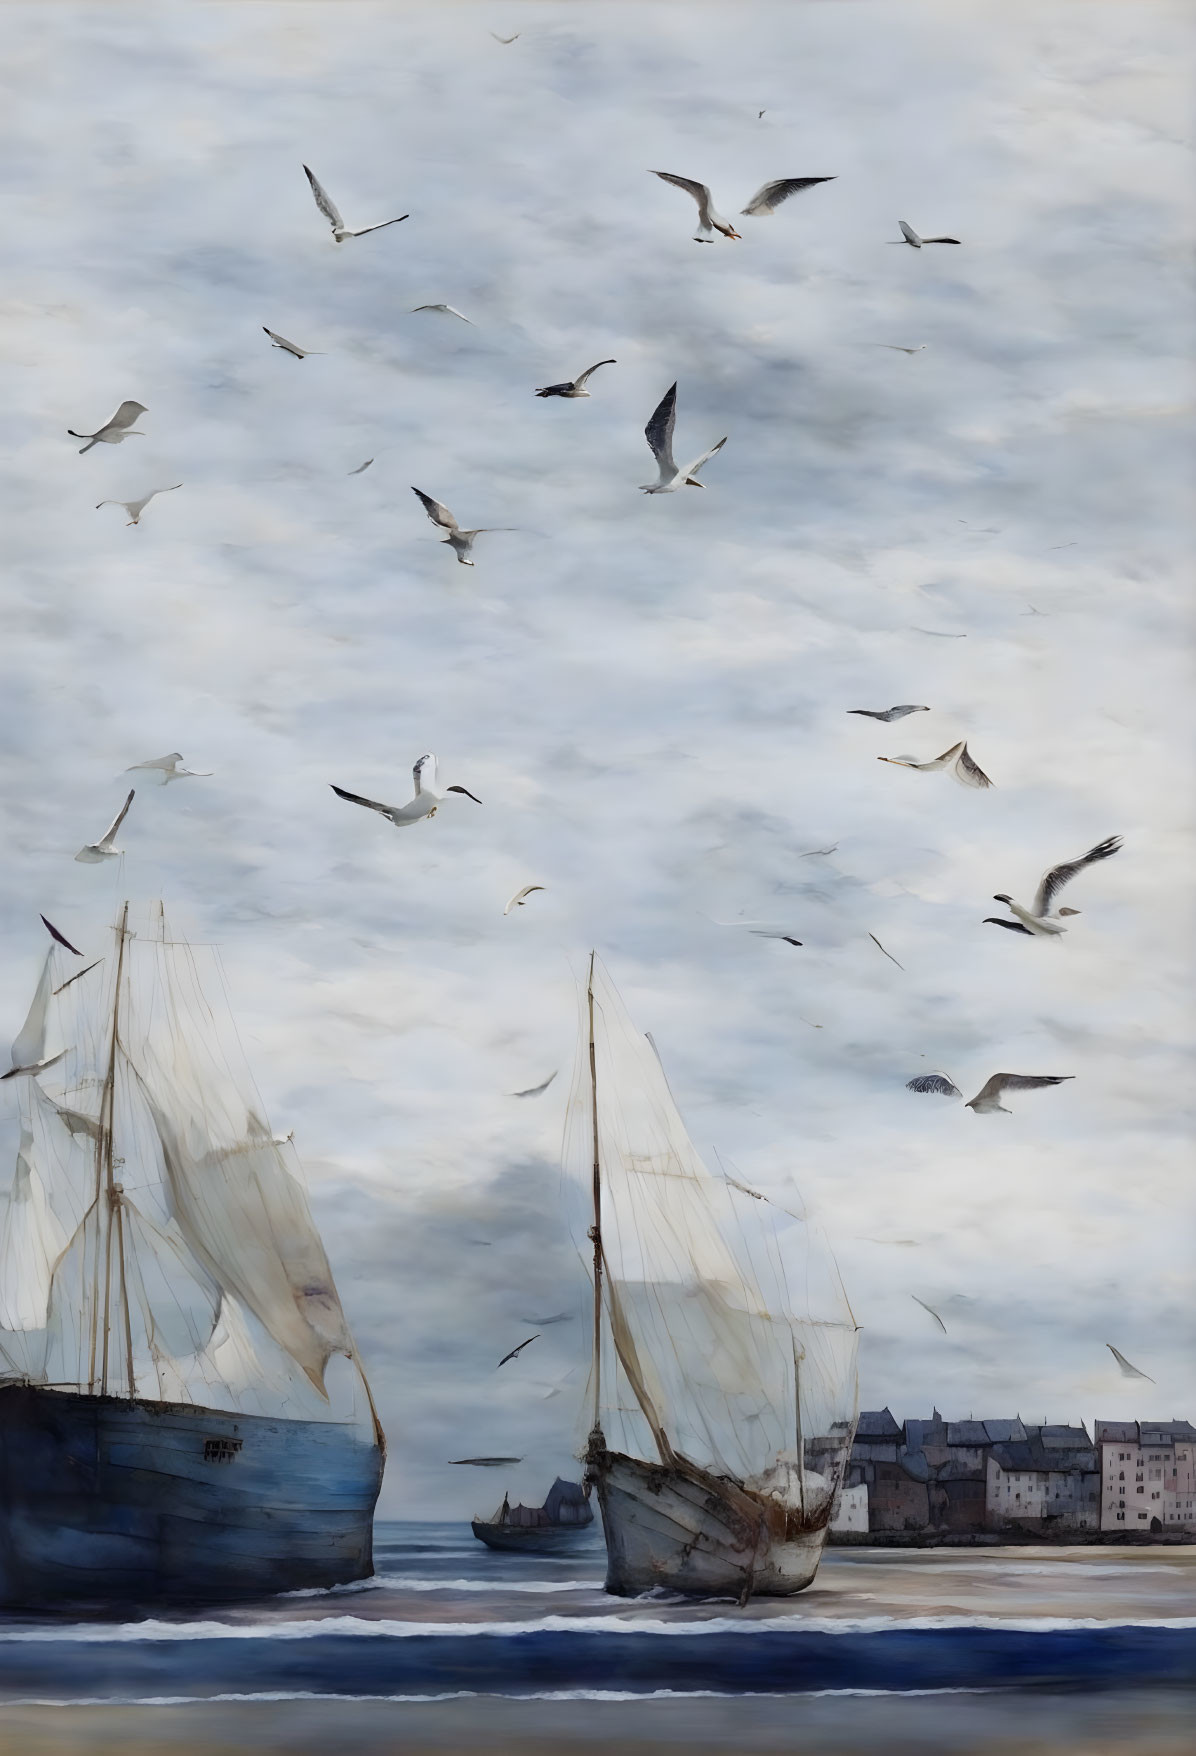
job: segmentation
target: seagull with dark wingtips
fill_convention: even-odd
[[[892,758],[881,756],[878,760],[920,771],[929,772],[949,768],[956,779],[964,786],[975,789],[987,789],[993,784],[970,755],[965,741],[959,741],[935,759],[920,762],[908,754]]]
[[[453,549],[460,564],[474,566],[474,561],[470,557],[476,536],[490,532],[510,530],[515,527],[481,527],[464,531],[460,528],[455,517],[447,507],[413,486],[412,491],[422,503],[431,522],[438,528],[446,532],[445,543]]]
[[[129,515],[126,528],[139,525],[142,512],[156,496],[179,489],[184,484],[176,484],[169,488],[151,490],[146,496],[133,502],[121,502],[117,500],[103,500],[95,506],[97,510],[109,504],[119,504]]]
[[[191,771],[182,766],[183,760],[181,753],[173,752],[156,759],[152,759],[131,766],[125,772],[145,771],[157,774],[158,779],[156,783],[164,786],[181,778],[212,778],[212,771]]]
[[[1031,908],[1027,909],[1005,894],[995,894],[993,899],[1005,903],[1017,919],[1011,921],[996,917],[986,917],[983,924],[997,924],[1009,930],[1032,936],[1056,937],[1068,930],[1062,923],[1063,918],[1077,915],[1081,912],[1068,906],[1052,910],[1052,902],[1062,887],[1087,866],[1101,861],[1118,852],[1123,842],[1120,836],[1112,836],[1093,847],[1077,859],[1061,863],[1043,874]]]
[[[966,1106],[978,1114],[996,1112],[1011,1113],[999,1100],[1005,1091],[1039,1089],[1064,1083],[1075,1076],[1033,1076],[1005,1073],[999,1073],[990,1077],[978,1093]],[[938,1095],[950,1098],[958,1098],[962,1095],[959,1089],[944,1073],[937,1072],[918,1076],[906,1082],[906,1088],[917,1093]]]
[[[558,397],[573,399],[590,397],[589,391],[584,388],[588,378],[602,366],[618,362],[613,359],[604,359],[589,367],[573,381],[564,382],[536,389],[535,393],[539,398]]]
[[[332,790],[340,798],[370,809],[384,816],[398,829],[435,815],[439,805],[448,792],[463,794],[479,805],[483,802],[461,785],[451,785],[441,789],[437,759],[432,753],[426,753],[418,759],[413,768],[415,795],[412,801],[401,807],[394,807],[351,793],[333,785]]]
[[[111,824],[97,843],[85,845],[74,857],[77,862],[88,863],[99,863],[106,859],[120,856],[124,851],[115,846],[115,837],[128,812],[135,795],[134,789],[130,789],[124,803]]]
[[[659,475],[657,483],[641,486],[641,491],[650,494],[671,493],[686,484],[701,488],[706,485],[696,479],[698,470],[726,444],[726,435],[691,463],[679,467],[674,461],[672,445],[675,424],[677,383],[673,383],[654,411],[645,430],[645,436],[658,465]]]
[[[330,224],[335,242],[339,244],[349,238],[356,238],[405,220],[409,215],[405,214],[388,221],[357,229],[348,228],[335,204],[309,168],[303,165],[317,207]]]
[[[929,707],[913,705],[897,705],[884,710],[845,710],[850,714],[858,715],[872,718],[885,723],[891,723],[918,711],[930,711]]]
[[[956,238],[943,236],[931,238],[925,238],[918,235],[903,219],[898,222],[904,240],[895,240],[891,242],[904,242],[912,247],[919,249],[927,244],[937,244],[958,245],[962,242]]]
[[[729,239],[740,239],[741,235],[714,207],[709,187],[694,180],[670,173],[655,171],[650,173],[681,189],[694,199],[698,207],[699,221],[694,240],[703,243],[713,242],[712,233],[716,230]],[[768,217],[792,195],[811,186],[835,179],[831,177],[778,178],[764,184],[741,212],[748,217]]]
[[[263,330],[271,340],[272,347],[286,352],[299,359],[318,354],[319,350],[306,349],[292,342],[263,325]]]
[[[412,315],[421,312],[432,312],[454,317],[474,327],[473,322],[457,309],[446,303],[428,303],[412,309]]]
[[[118,444],[130,436],[143,436],[135,427],[135,422],[142,413],[148,412],[145,406],[131,400],[125,400],[118,408],[112,417],[95,433],[88,435],[67,429],[68,436],[86,439],[88,443],[79,449],[81,456],[98,443]]]

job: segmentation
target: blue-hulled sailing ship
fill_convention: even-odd
[[[131,933],[125,906],[112,955],[73,974],[57,944],[49,951],[29,1016],[13,1047],[12,1079],[20,1096],[20,1140],[11,1188],[0,1200],[0,1607],[31,1607],[225,1600],[344,1583],[372,1573],[372,1520],[383,1468],[384,1439],[290,1145],[272,1134],[241,1054],[214,952],[169,937],[160,911],[146,933]]]

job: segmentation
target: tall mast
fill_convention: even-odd
[[[589,1038],[588,1050],[591,1085],[591,1110],[593,1151],[592,1182],[593,1223],[589,1232],[593,1245],[593,1345],[594,1429],[600,1428],[602,1280],[603,1261],[601,1235],[601,1170],[599,1138],[593,986],[595,954],[592,950],[587,991]]]
[[[117,1236],[118,1295],[122,1306],[130,1398],[136,1394],[132,1350],[131,1323],[125,1267],[121,1197],[124,1189],[114,1179],[114,1101],[116,1058],[119,1041],[119,1006],[127,930],[128,906],[125,902],[119,927],[118,959],[113,996],[112,1024],[108,1064],[103,1090],[100,1115],[100,1136],[97,1152],[97,1212],[98,1216],[101,1178],[107,1211],[104,1258],[103,1328],[100,1367],[100,1393],[107,1395],[108,1385],[113,1228],[114,1220]],[[98,1283],[92,1299],[91,1354],[89,1373],[89,1390],[95,1389]]]

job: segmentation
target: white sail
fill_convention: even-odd
[[[0,1377],[18,1376],[57,1386],[305,1418],[352,1419],[362,1412],[338,1390],[336,1408],[328,1401],[323,1376],[331,1353],[356,1354],[304,1190],[275,1144],[239,1049],[215,962],[181,944],[168,943],[160,915],[149,935],[118,931],[118,951],[105,973],[54,987],[55,954],[52,950],[17,1045],[21,1054],[40,1061],[48,1041],[74,1045],[50,1071],[12,1084],[21,1106],[21,1142],[11,1188],[0,1196]]]
[[[12,1045],[12,1067],[34,1066],[45,1058],[50,1006],[53,987],[53,968],[56,947],[52,944],[47,951],[39,982],[28,1014]]]
[[[669,1461],[670,1452],[810,1512],[809,1498],[832,1498],[854,1427],[856,1327],[831,1264],[820,1289],[812,1284],[819,1260],[805,1224],[709,1170],[689,1138],[653,1047],[632,1025],[607,975],[596,963],[592,983],[605,1308],[602,1423],[610,1448],[641,1459]],[[589,1192],[594,1152],[588,1006],[567,1131],[566,1162]]]

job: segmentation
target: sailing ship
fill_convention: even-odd
[[[383,1467],[384,1437],[290,1149],[270,1132],[236,1037],[215,952],[168,937],[160,905],[147,933],[132,933],[125,904],[112,956],[70,975],[57,944],[49,950],[27,1021],[12,1047],[21,1131],[12,1184],[0,1207],[0,1607],[227,1599],[345,1583],[372,1573],[372,1519]]]
[[[815,1576],[850,1453],[858,1410],[856,1370],[857,1328],[829,1252],[819,1251],[807,1225],[735,1179],[710,1173],[687,1135],[653,1044],[634,1029],[610,980],[592,956],[566,1138],[566,1164],[587,1192],[593,1287],[592,1426],[584,1453],[587,1478],[597,1489],[607,1549],[606,1591],[626,1597],[661,1587],[688,1595],[786,1596],[805,1589]]]
[[[473,1536],[489,1547],[497,1549],[560,1553],[576,1546],[579,1538],[588,1533],[594,1521],[589,1487],[557,1477],[541,1507],[510,1506],[507,1496],[490,1520],[474,1519],[472,1523]]]

